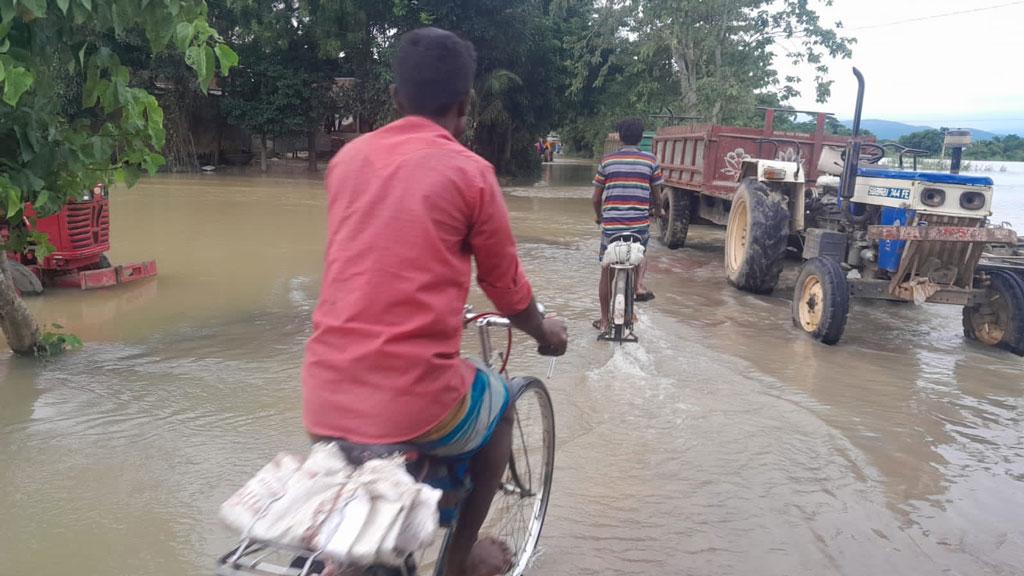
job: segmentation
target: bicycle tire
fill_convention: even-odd
[[[630,335],[633,331],[633,326],[635,295],[636,288],[635,286],[636,268],[634,267],[626,271],[625,290],[624,297],[625,301],[624,320],[623,324],[624,328],[623,332]]]
[[[626,315],[628,303],[629,274],[627,270],[616,268],[613,273],[610,309],[610,320],[615,329],[616,336],[622,331],[622,327],[628,323]],[[620,294],[622,298],[621,322],[617,319],[621,316],[618,310]]]
[[[513,433],[513,450],[506,474],[507,478],[495,499],[507,498],[514,503],[518,497],[520,511],[530,508],[528,517],[520,517],[526,524],[519,524],[523,529],[521,539],[515,534],[499,533],[498,537],[508,542],[513,551],[514,559],[513,568],[507,573],[512,576],[522,576],[533,559],[543,526],[549,502],[554,463],[555,427],[553,407],[549,393],[541,380],[534,378],[516,378],[511,383],[516,410],[515,427]],[[540,430],[540,445],[527,449],[523,413],[535,408]],[[541,458],[538,474],[534,474],[536,460],[529,457],[539,449]],[[492,505],[491,513],[501,513],[501,506]]]

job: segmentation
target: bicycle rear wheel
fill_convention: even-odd
[[[543,381],[533,378],[516,378],[510,383],[516,410],[511,459],[481,534],[494,535],[508,544],[513,552],[513,568],[507,573],[513,576],[522,576],[535,556],[548,505],[553,472],[555,439],[554,416],[551,400]]]

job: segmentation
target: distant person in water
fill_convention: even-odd
[[[640,149],[639,145],[643,137],[644,125],[640,118],[627,118],[617,123],[617,130],[623,146],[618,150],[604,156],[594,179],[593,206],[597,222],[601,227],[602,235],[599,254],[600,260],[608,246],[609,239],[618,234],[633,233],[640,237],[644,246],[648,244],[651,215],[659,217],[660,206],[656,199],[660,196],[663,179],[661,169],[655,156]],[[594,322],[595,327],[602,332],[607,330],[609,321],[610,273],[608,268],[602,267],[599,291],[601,310],[601,319]],[[654,294],[645,285],[646,259],[641,265],[637,275],[636,300],[641,302],[654,299]]]

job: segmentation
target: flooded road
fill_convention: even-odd
[[[541,301],[568,318],[573,343],[551,378],[558,432],[554,493],[534,575],[645,574],[786,575],[800,574],[1020,574],[1024,561],[1024,364],[1018,357],[964,342],[956,307],[856,303],[841,345],[818,346],[790,325],[791,270],[774,296],[760,297],[734,291],[723,282],[720,229],[695,226],[685,250],[651,249],[650,285],[659,297],[640,308],[639,344],[620,347],[594,341],[597,235],[589,214],[589,166],[555,165],[542,185],[506,188],[525,268]],[[210,575],[215,557],[230,546],[232,536],[216,521],[216,506],[277,452],[306,448],[300,420],[298,370],[317,294],[324,233],[322,188],[318,179],[216,175],[155,178],[113,194],[114,262],[156,257],[161,276],[144,284],[91,292],[53,292],[29,302],[42,320],[63,324],[88,342],[86,349],[44,363],[0,356],[0,575]],[[992,174],[997,183],[996,221],[1009,220],[1024,230],[1024,171]],[[510,366],[512,374],[545,374],[547,365],[521,337]]]

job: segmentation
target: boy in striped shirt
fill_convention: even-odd
[[[644,125],[640,118],[628,118],[619,122],[616,128],[623,146],[617,151],[604,156],[594,179],[593,205],[597,223],[602,227],[602,238],[599,257],[603,256],[610,239],[617,234],[632,233],[640,237],[644,246],[648,244],[651,213],[658,217],[660,208],[657,198],[661,195],[662,173],[656,157],[638,148],[643,136]],[[609,318],[610,274],[608,268],[602,268],[599,292],[601,307],[601,320],[594,325],[602,332],[607,331]],[[637,275],[636,300],[641,301],[653,300],[654,294],[647,289],[644,280],[646,265],[646,259],[641,265]]]

